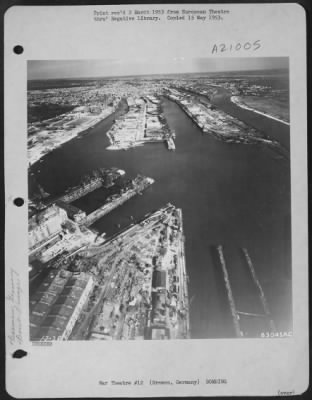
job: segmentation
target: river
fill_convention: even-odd
[[[211,100],[213,104],[217,106],[230,115],[239,119],[243,121],[248,125],[253,127],[264,133],[268,137],[276,140],[285,148],[289,151],[290,149],[290,143],[289,126],[280,122],[249,110],[244,109],[235,104],[231,100],[232,95],[231,91],[220,87],[217,89],[217,93],[213,96]]]
[[[154,178],[156,182],[141,195],[137,196],[98,221],[93,227],[110,235],[127,226],[132,215],[136,220],[169,202],[182,208],[186,241],[186,266],[189,279],[191,338],[211,338],[232,337],[234,333],[221,269],[216,256],[215,246],[222,243],[237,307],[241,311],[250,311],[254,302],[254,292],[246,268],[241,258],[240,247],[247,247],[279,331],[291,330],[291,256],[290,233],[290,167],[288,162],[276,156],[273,151],[262,146],[224,143],[204,134],[176,104],[164,98],[162,105],[168,124],[176,133],[176,152],[170,152],[163,143],[149,145],[124,151],[109,151],[105,149],[109,144],[106,133],[116,117],[112,115],[91,129],[89,133],[71,141],[44,157],[42,163],[36,163],[32,169],[38,181],[46,191],[52,194],[60,194],[68,187],[78,183],[82,175],[96,168],[114,166],[125,170],[128,177],[135,177],[138,173]],[[105,197],[105,191],[98,190],[79,200],[79,207],[90,210]]]

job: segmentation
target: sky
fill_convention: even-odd
[[[260,70],[280,68],[288,68],[288,57],[269,57],[261,58],[257,57],[241,58],[203,58],[189,59],[182,57],[175,57],[166,59],[138,59],[134,61],[117,59],[93,60],[29,60],[27,72],[28,80],[78,78],[107,77],[135,75],[167,74],[217,72],[229,71]]]

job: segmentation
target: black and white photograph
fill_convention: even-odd
[[[308,271],[307,98],[306,15],[299,4],[208,4],[154,4],[15,6],[5,12],[4,24],[5,268],[6,391],[15,398],[134,398],[144,397],[290,396],[302,394],[309,386]]]
[[[112,60],[28,61],[28,116],[30,336],[31,340],[109,340],[182,339],[287,337],[292,336],[291,291],[290,139],[288,58],[185,59],[147,64],[121,64]]]

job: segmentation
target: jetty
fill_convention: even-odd
[[[264,312],[264,316],[268,319],[269,323],[270,329],[272,332],[276,332],[276,329],[275,324],[272,318],[270,310],[264,292],[260,283],[257,277],[252,261],[246,248],[242,248],[242,251],[246,260],[252,279],[259,292],[259,296]]]
[[[220,263],[222,268],[223,274],[224,279],[228,297],[229,302],[233,321],[235,332],[237,337],[241,337],[244,335],[243,334],[240,328],[239,317],[236,307],[233,295],[231,286],[227,269],[223,252],[223,248],[221,244],[217,248],[219,256]]]

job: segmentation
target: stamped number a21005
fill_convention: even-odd
[[[260,40],[256,40],[252,42],[249,42],[251,41],[233,43],[229,44],[222,43],[213,45],[211,53],[213,54],[216,53],[232,52],[249,51],[255,51],[261,48],[261,42]]]

